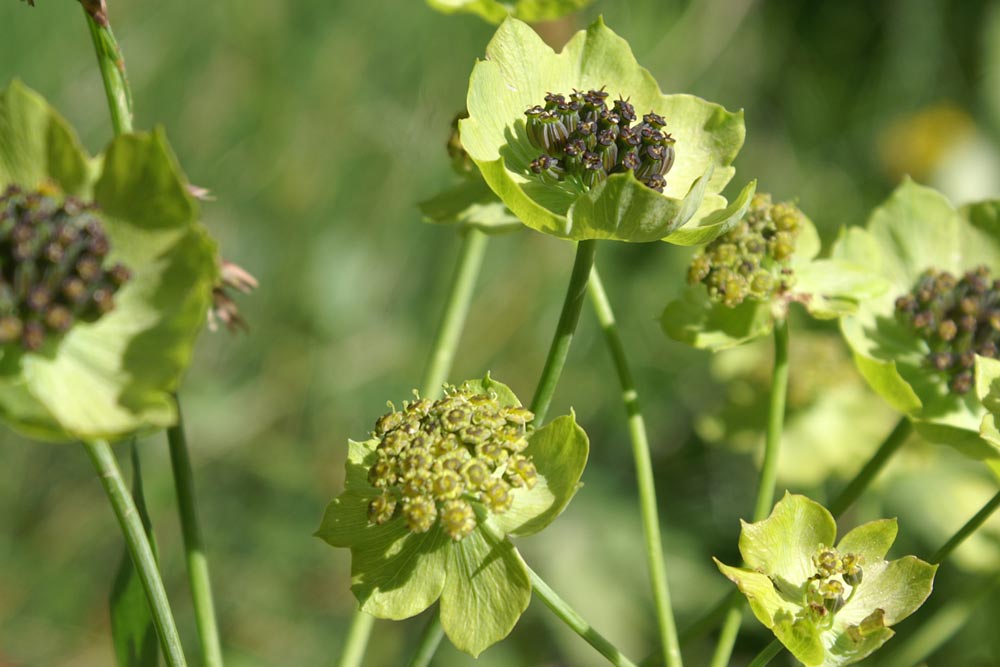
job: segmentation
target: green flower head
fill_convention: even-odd
[[[731,113],[719,106],[689,95],[664,95],[649,72],[638,65],[627,43],[599,20],[573,38],[558,55],[525,23],[507,18],[487,47],[486,59],[477,63],[472,73],[467,103],[469,117],[460,122],[460,139],[488,185],[524,224],[538,231],[573,240],[604,239],[639,242],[662,240],[685,245],[703,243],[730,229],[743,214],[755,189],[751,182],[730,206],[719,193],[735,174],[731,165],[744,141],[743,113]]]
[[[176,409],[171,394],[189,360],[192,346],[206,316],[216,275],[215,246],[197,220],[197,208],[161,132],[127,135],[114,140],[99,159],[88,158],[68,124],[36,94],[15,81],[0,94],[0,414],[11,427],[35,437],[52,440],[117,438],[143,428],[168,426],[176,421]]]
[[[754,614],[800,662],[807,666],[837,667],[858,662],[882,646],[894,633],[891,627],[914,612],[929,597],[937,568],[911,555],[890,562],[884,559],[898,532],[895,519],[868,522],[847,533],[836,545],[836,521],[823,506],[803,496],[786,494],[765,521],[742,524],[739,548],[747,567],[736,568],[715,561],[721,572],[735,583],[746,597]]]
[[[508,387],[488,378],[466,382],[435,401],[419,398],[378,418],[371,440],[350,443],[344,492],[329,504],[317,535],[335,547],[351,548],[353,591],[365,612],[381,618],[402,619],[416,615],[440,599],[441,622],[447,635],[458,648],[475,656],[508,634],[530,601],[530,581],[521,556],[506,537],[536,533],[557,517],[576,492],[589,450],[588,438],[570,414],[537,429],[532,428],[533,413],[523,408]]]
[[[593,2],[593,0],[516,0],[516,2],[501,2],[497,0],[428,0],[428,4],[433,8],[448,14],[459,12],[472,13],[491,23],[497,24],[510,16],[529,22],[550,21],[580,10]]]
[[[854,310],[858,302],[881,293],[888,287],[887,282],[859,264],[837,259],[816,259],[820,249],[820,240],[813,224],[796,206],[788,202],[774,203],[769,194],[757,193],[737,225],[699,250],[694,257],[688,271],[689,287],[682,296],[667,306],[661,318],[662,329],[671,337],[699,348],[717,350],[732,347],[769,333],[776,319],[785,319],[791,303],[801,303],[814,318],[829,319]]]
[[[854,353],[856,364],[870,385],[890,404],[910,417],[919,433],[930,441],[952,445],[978,459],[1000,459],[1000,443],[988,435],[983,423],[988,411],[982,398],[989,392],[990,374],[981,367],[984,360],[997,358],[1000,334],[1000,202],[990,201],[955,209],[940,193],[907,180],[872,214],[865,228],[849,228],[843,233],[834,250],[834,256],[870,266],[892,285],[888,292],[862,304],[856,313],[841,320],[841,331]],[[976,392],[977,374],[984,392]]]

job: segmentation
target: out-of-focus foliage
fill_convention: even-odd
[[[494,29],[474,16],[443,16],[420,2],[115,2],[109,7],[134,88],[139,129],[164,122],[186,174],[216,197],[201,209],[225,256],[252,270],[262,287],[239,305],[252,326],[249,336],[203,335],[183,396],[229,666],[326,665],[339,649],[352,610],[349,555],[312,538],[326,502],[341,491],[347,438],[364,439],[388,396],[405,396],[419,382],[458,242],[452,228],[421,224],[417,203],[454,184],[446,148],[450,122],[464,105],[469,73]],[[861,224],[907,172],[941,189],[958,203],[1000,195],[1000,13],[986,0],[916,0],[896,3],[721,0],[597,0],[573,26],[546,26],[551,41],[603,15],[667,93],[688,92],[746,112],[747,141],[736,163],[739,184],[754,178],[778,200],[799,199],[827,246],[841,224]],[[751,349],[712,356],[664,339],[655,317],[682,290],[691,251],[663,244],[605,244],[598,253],[648,413],[673,591],[682,628],[733,587],[715,569],[710,556],[737,563],[738,517],[749,517],[756,471],[748,449],[706,445],[694,427],[721,408],[732,388],[708,370]],[[82,451],[35,447],[5,432],[0,448],[0,663],[105,667],[112,661],[106,594],[121,547],[116,525]],[[586,311],[552,413],[574,407],[593,444],[584,486],[563,515],[541,534],[516,541],[526,561],[631,656],[653,649],[655,631],[622,408],[595,320]],[[522,396],[531,394],[553,331],[572,259],[569,245],[528,231],[493,238],[452,380],[494,372]],[[17,75],[64,112],[93,154],[111,137],[104,97],[79,6],[55,0],[36,4],[0,2],[0,81]],[[850,514],[849,525],[896,515],[904,528],[890,557],[911,553],[926,558],[996,490],[995,481],[981,465],[915,440]],[[826,502],[894,423],[876,397],[863,393],[864,427],[812,458],[792,426],[782,487]],[[509,638],[473,660],[444,645],[437,665],[593,664],[595,653],[534,602]],[[194,633],[164,439],[141,442],[148,497],[169,593],[190,647]],[[931,599],[896,631],[892,652],[953,594],[977,588],[1000,564],[996,519],[940,570]],[[991,664],[1000,647],[994,627],[1000,605],[994,595],[930,665]],[[368,665],[403,664],[424,619],[377,623]],[[831,326],[794,318],[791,354],[813,344],[841,346]],[[764,628],[747,622],[733,664],[746,663],[771,636]],[[848,373],[831,377],[826,394],[867,391]],[[705,639],[690,644],[689,663],[706,665],[713,643]],[[767,384],[747,383],[744,399],[766,401]],[[740,431],[764,425],[764,413],[750,411]],[[934,149],[913,158],[897,146],[927,144]],[[832,455],[836,476],[810,474]],[[792,366],[792,385],[810,381]]]

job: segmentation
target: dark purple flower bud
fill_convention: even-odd
[[[662,175],[654,173],[648,178],[643,181],[646,185],[652,189],[662,193],[666,186],[666,182]]]
[[[633,106],[626,100],[619,99],[614,102],[613,107],[615,111],[621,119],[621,124],[624,128],[636,120],[636,114]]]
[[[643,121],[646,125],[651,126],[656,129],[662,129],[666,124],[665,118],[651,111],[643,116]]]

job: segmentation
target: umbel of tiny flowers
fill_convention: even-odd
[[[533,415],[521,405],[509,388],[489,377],[450,388],[437,402],[418,398],[378,418],[370,441],[350,442],[344,492],[329,504],[317,535],[335,547],[351,548],[352,590],[364,611],[379,618],[402,619],[416,615],[440,598],[440,618],[445,632],[456,647],[475,656],[508,634],[529,603],[531,590],[528,573],[517,551],[507,537],[536,533],[556,518],[576,492],[589,450],[588,438],[571,415],[559,417],[538,430],[532,428]]]
[[[841,320],[841,331],[854,353],[856,364],[872,388],[893,406],[910,417],[917,431],[929,441],[951,444],[968,455],[992,461],[1000,471],[1000,447],[994,438],[984,436],[983,423],[988,411],[974,388],[982,359],[996,357],[1000,319],[1000,201],[987,201],[955,209],[941,194],[907,179],[870,217],[866,227],[845,229],[835,247],[833,256],[868,265],[892,285],[882,296],[863,302],[857,312]]]
[[[791,303],[799,303],[814,317],[821,319],[835,318],[856,308],[859,302],[883,292],[889,287],[886,281],[859,264],[839,259],[816,259],[820,249],[819,237],[810,220],[794,205],[788,202],[774,203],[769,194],[757,193],[741,221],[732,229],[703,247],[695,254],[688,271],[689,287],[680,298],[668,304],[661,318],[662,328],[670,337],[700,348],[716,350],[732,347],[770,333],[775,320],[786,319]]]
[[[836,521],[826,508],[803,496],[786,494],[767,519],[754,523],[742,523],[739,547],[746,567],[734,567],[715,561],[721,572],[736,584],[747,599],[754,614],[800,662],[807,666],[837,667],[858,662],[882,646],[894,633],[891,627],[914,612],[929,597],[937,567],[912,556],[886,562],[885,557],[897,534],[897,522],[893,519],[876,520],[854,528],[836,543]]]
[[[552,21],[580,10],[593,2],[593,0],[517,0],[513,2],[501,2],[497,0],[427,0],[430,7],[447,14],[459,12],[476,14],[487,21],[496,24],[511,16],[527,22]]]
[[[731,113],[719,106],[690,95],[664,95],[649,72],[638,65],[627,43],[599,21],[574,36],[560,54],[551,50],[527,24],[508,18],[500,27],[472,72],[467,102],[469,117],[459,123],[461,141],[488,185],[524,224],[538,231],[573,240],[604,239],[639,242],[662,240],[682,244],[704,243],[732,227],[744,213],[756,186],[748,184],[731,205],[719,193],[733,176],[732,163],[744,141],[743,113]],[[639,123],[636,113],[646,117]]]
[[[99,159],[87,157],[69,126],[36,94],[16,81],[0,93],[0,360],[0,414],[8,425],[31,436],[50,440],[115,439],[147,427],[164,427],[176,422],[176,407],[171,395],[189,361],[194,340],[204,321],[216,275],[215,246],[197,220],[197,208],[161,132],[127,135],[114,140]]]

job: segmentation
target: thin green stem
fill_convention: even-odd
[[[1000,492],[998,492],[931,557],[930,564],[940,564],[960,545],[986,521],[1000,506]]]
[[[775,639],[764,648],[751,662],[747,667],[763,667],[767,665],[782,651],[784,647],[779,641]]]
[[[681,667],[682,659],[675,621],[671,604],[660,530],[652,465],[645,421],[642,414],[635,382],[631,372],[612,308],[595,265],[591,271],[588,289],[594,309],[601,327],[619,379],[628,420],[628,428],[634,457],[647,564],[649,570],[665,664],[669,667]]]
[[[912,425],[906,417],[902,417],[893,430],[886,438],[872,457],[837,497],[831,501],[828,509],[837,518],[847,510],[868,487],[873,480],[881,471],[887,462],[906,440],[912,432]]]
[[[428,667],[444,635],[443,629],[438,611],[434,610],[430,619],[422,632],[415,652],[409,663],[409,667]]]
[[[543,423],[567,358],[579,318],[586,292],[586,287],[596,255],[597,240],[585,240],[578,242],[575,260],[558,324],[531,405],[531,410],[535,415],[535,424],[540,427]]]
[[[766,518],[772,507],[775,489],[781,440],[784,421],[788,379],[788,320],[781,320],[775,323],[774,334],[774,364],[765,443],[765,448],[753,518],[755,522]],[[742,600],[728,609],[711,663],[709,667],[725,667],[729,663],[742,620],[743,609]]]
[[[101,25],[84,9],[85,16],[92,39],[107,98],[113,129],[116,136],[133,131],[133,112],[132,96],[126,75],[124,61],[119,46],[109,25]]]
[[[193,474],[187,443],[179,398],[177,402],[178,422],[167,430],[167,434],[174,479],[187,568],[204,667],[222,667],[223,661],[211,587],[208,563],[196,510]]]
[[[441,396],[443,384],[451,370],[457,348],[466,320],[489,238],[485,233],[471,227],[464,230],[462,243],[455,269],[450,282],[450,289],[432,346],[421,386],[421,395],[427,398],[435,399]],[[339,663],[340,667],[358,667],[363,659],[375,619],[359,609],[355,613],[349,630],[346,644]],[[433,657],[443,635],[436,611],[410,664],[412,665],[428,664]],[[437,641],[430,642],[435,626],[437,634]]]
[[[338,663],[339,667],[361,667],[375,618],[359,610],[354,614],[347,636],[344,648]]]
[[[912,425],[906,417],[902,417],[874,454],[837,497],[831,501],[829,508],[835,518],[839,518],[857,499],[881,471],[892,456],[906,440],[912,431]],[[709,611],[681,633],[682,644],[697,638],[711,628],[718,619],[729,613],[733,605],[742,605],[743,599],[737,591],[733,591],[714,605]],[[642,662],[643,667],[651,667],[659,663],[650,656]]]
[[[465,229],[459,256],[450,285],[450,289],[445,306],[434,340],[430,357],[424,375],[421,391],[422,396],[433,399],[441,396],[442,386],[450,372],[461,335],[468,314],[471,301],[489,237],[481,231],[472,227]]]
[[[151,546],[139,513],[108,442],[103,440],[82,443],[94,466],[118,521],[130,555],[146,594],[162,651],[168,667],[185,667],[186,663],[181,642]]]
[[[538,596],[554,614],[610,662],[617,667],[637,667],[634,663],[626,657],[612,644],[595,630],[567,603],[553,591],[539,575],[526,565],[532,585],[534,594]]]

